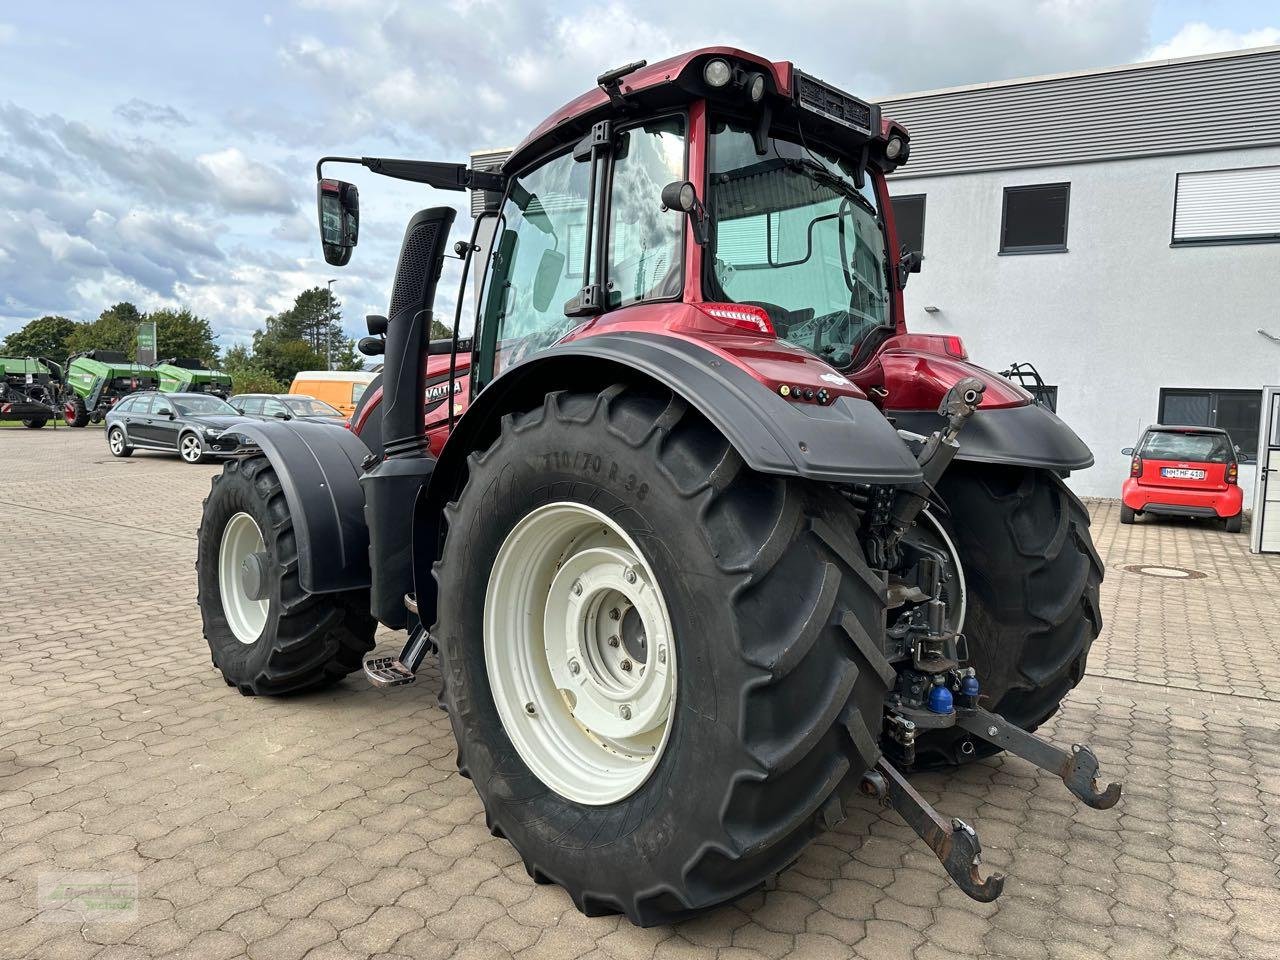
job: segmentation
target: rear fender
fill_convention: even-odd
[[[364,496],[360,483],[363,460],[370,454],[360,440],[349,432],[334,425],[293,421],[248,421],[224,431],[223,435],[241,435],[251,438],[269,460],[280,481],[293,522],[299,565],[299,581],[303,590],[312,595],[370,587],[371,579],[368,554],[369,536],[364,514]]]
[[[922,478],[917,462],[882,413],[867,400],[844,395],[826,406],[790,402],[767,388],[746,371],[693,342],[661,335],[631,332],[598,335],[554,346],[503,372],[473,400],[445,444],[428,486],[419,494],[414,521],[414,580],[422,623],[433,623],[436,585],[430,572],[443,540],[443,508],[459,494],[466,479],[466,458],[472,451],[485,448],[497,437],[504,414],[540,406],[546,394],[562,389],[600,389],[617,382],[652,382],[673,390],[703,414],[728,439],[749,467],[759,472],[836,483],[915,484]]]

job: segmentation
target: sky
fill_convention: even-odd
[[[223,348],[247,341],[267,316],[288,307],[298,291],[334,279],[349,334],[360,335],[365,313],[384,313],[404,223],[419,208],[447,203],[463,208],[465,196],[379,178],[357,167],[326,168],[361,187],[361,241],[349,266],[331,269],[320,256],[314,212],[314,164],[324,154],[406,157],[461,162],[475,149],[513,146],[546,114],[588,88],[604,69],[637,59],[655,60],[702,45],[727,43],[797,65],[864,97],[1280,43],[1280,4],[1267,0],[790,0],[784,20],[772,0],[703,0],[699,3],[559,0],[300,0],[272,3],[77,2],[16,3],[0,1],[0,337],[44,313],[86,321],[117,300],[131,300],[143,310],[185,306],[210,320]],[[457,279],[446,274],[436,309],[451,318]]]

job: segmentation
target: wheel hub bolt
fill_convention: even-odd
[[[630,705],[623,704],[619,709],[619,714],[622,719],[626,720],[630,720],[632,715]]]
[[[618,635],[613,635],[608,638],[608,645],[615,648],[619,646],[620,642]]]
[[[525,705],[525,711],[528,715],[533,716],[537,713],[535,705],[531,702],[527,702]]]
[[[575,659],[570,659],[568,663],[568,667],[571,674],[578,675],[581,669],[579,662]]]
[[[630,672],[633,667],[632,662],[628,659],[624,659],[621,663],[621,669],[625,672]]]
[[[619,608],[612,608],[609,613],[609,618],[614,621],[619,621],[621,616]]]
[[[572,591],[575,596],[581,596],[583,592],[583,587],[581,581],[575,581],[572,587]]]
[[[634,569],[628,569],[625,573],[624,577],[627,583],[634,584],[637,582],[637,576]]]

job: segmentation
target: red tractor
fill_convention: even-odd
[[[535,880],[559,883],[584,913],[620,912],[639,925],[676,921],[757,889],[794,861],[858,790],[896,808],[970,897],[987,902],[1000,894],[1003,876],[981,877],[978,837],[964,822],[938,816],[902,774],[1008,751],[1060,776],[1073,794],[1098,809],[1115,804],[1120,787],[1096,787],[1097,759],[1084,745],[1061,749],[1032,734],[1080,679],[1100,625],[1098,590],[1103,574],[1084,508],[1061,478],[1092,463],[1090,451],[1064,423],[1008,381],[970,363],[959,339],[907,333],[901,291],[919,260],[900,252],[885,177],[909,158],[909,133],[868,104],[785,63],[719,46],[614,70],[532,132],[496,172],[451,163],[327,157],[317,166],[320,229],[327,262],[345,265],[358,238],[357,188],[322,176],[325,162],[358,162],[376,173],[453,190],[484,191],[487,212],[453,249],[464,261],[463,286],[483,278],[472,333],[429,342],[433,302],[455,210],[426,208],[408,222],[387,317],[372,317],[364,351],[385,356],[384,372],[345,431],[298,421],[237,426],[259,449],[227,464],[205,503],[198,550],[200,605],[214,664],[242,694],[284,694],[336,680],[361,667],[378,623],[409,633],[400,655],[363,664],[374,684],[405,684],[436,650],[462,775],[472,778],[493,832],[511,840]]]

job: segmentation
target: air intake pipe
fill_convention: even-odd
[[[434,299],[448,237],[456,213],[451,207],[425,209],[414,215],[407,226],[391,296],[383,373],[383,406],[382,435],[384,456],[362,476],[371,576],[370,610],[380,622],[397,629],[409,626],[405,599],[414,589],[412,557],[412,523],[407,522],[418,494],[430,478],[436,463],[427,450],[424,420],[425,386],[424,365],[427,354]]]
[[[432,318],[432,309],[448,238],[455,216],[453,207],[437,207],[423,210],[414,215],[407,226],[397,267],[388,314],[383,377],[383,401],[382,438],[385,457],[389,459],[420,454],[425,448],[424,415],[423,411],[425,384],[424,364]]]

